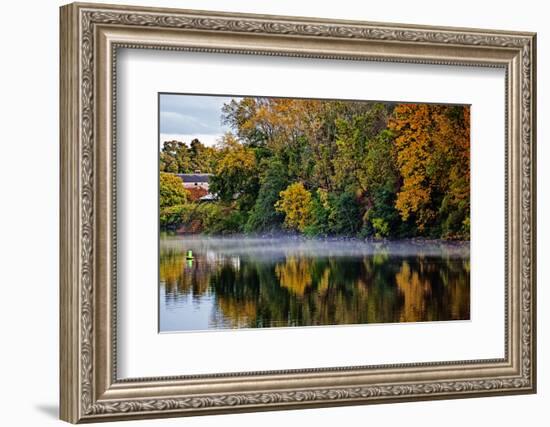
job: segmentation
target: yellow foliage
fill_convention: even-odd
[[[211,273],[206,261],[202,255],[196,255],[194,264],[188,266],[184,253],[175,253],[173,254],[161,254],[159,267],[160,281],[165,284],[167,292],[178,293],[186,293],[192,291],[194,295],[204,295],[208,290]]]
[[[217,300],[218,306],[223,314],[225,319],[230,321],[231,327],[233,328],[254,327],[256,321],[258,309],[255,301],[251,300],[247,300],[241,301],[225,297],[222,295],[218,295]]]
[[[224,136],[222,142],[222,152],[223,156],[219,161],[216,170],[216,175],[233,174],[237,171],[247,171],[252,170],[255,166],[255,158],[253,150],[248,149],[238,142],[234,136],[229,133]]]
[[[317,289],[319,294],[322,295],[326,294],[329,288],[330,284],[330,275],[331,269],[327,266],[324,270],[322,275],[318,283],[318,287]]]
[[[176,174],[160,172],[159,181],[159,199],[160,207],[162,208],[179,205],[187,202],[190,193],[184,188],[182,180]]]
[[[293,256],[289,256],[284,264],[276,264],[275,271],[281,285],[286,288],[294,294],[299,296],[303,296],[307,288],[311,286],[312,282],[311,265],[311,261],[305,258],[298,258]]]
[[[430,282],[425,279],[421,279],[418,272],[413,272],[407,262],[404,260],[400,270],[395,277],[397,286],[404,299],[403,308],[400,314],[399,322],[416,322],[425,319],[426,304],[427,298],[426,296],[431,290]]]
[[[303,231],[308,223],[311,215],[312,205],[312,197],[310,192],[305,189],[304,185],[300,182],[289,185],[285,190],[280,192],[280,198],[275,205],[276,210],[285,214],[285,219],[284,223],[287,228]]]

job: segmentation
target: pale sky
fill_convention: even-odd
[[[221,96],[199,95],[161,94],[160,99],[160,147],[166,140],[178,140],[188,144],[195,138],[199,139],[205,145],[212,146],[220,139],[223,134],[231,130],[228,126],[221,124],[221,110],[224,103],[228,103],[233,99],[239,100],[242,98]]]

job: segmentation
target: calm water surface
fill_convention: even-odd
[[[470,280],[469,243],[421,242],[389,242],[377,243],[357,241],[325,240],[310,240],[299,238],[215,238],[192,236],[162,236],[160,243],[160,332],[218,329],[404,322],[463,320],[470,318]],[[192,261],[185,257],[190,249],[193,255]]]

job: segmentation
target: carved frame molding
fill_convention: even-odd
[[[344,21],[86,4],[73,4],[61,7],[61,71],[60,102],[61,168],[61,331],[61,419],[76,422],[351,404],[356,404],[532,392],[536,390],[535,287],[535,193],[535,34]],[[116,201],[114,136],[116,128],[116,52],[118,48],[143,48],[342,59],[501,67],[507,71],[507,150],[506,275],[506,358],[499,360],[464,361],[372,367],[360,367],[164,378],[146,378],[127,381],[116,379]]]

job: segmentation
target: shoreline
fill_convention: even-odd
[[[313,258],[377,255],[378,254],[401,256],[430,256],[469,259],[471,246],[469,241],[454,241],[419,239],[385,240],[369,240],[354,238],[308,238],[300,236],[252,237],[248,235],[237,237],[236,235],[219,237],[196,234],[197,235],[176,235],[161,238],[160,243],[161,250],[182,252],[186,250],[192,250],[196,252],[207,252],[238,256],[243,255],[267,259],[271,257],[280,258],[286,256],[297,255]]]
[[[227,234],[178,233],[177,232],[161,231],[159,235],[160,240],[164,237],[194,240],[204,239],[207,240],[223,240],[227,241],[234,240],[246,240],[250,241],[259,240],[281,240],[299,242],[339,242],[362,243],[377,244],[388,243],[437,244],[441,243],[452,246],[453,244],[460,245],[470,244],[471,240],[442,239],[422,237],[387,238],[379,239],[368,237],[364,238],[352,236],[308,236],[301,234],[271,233],[261,234],[247,234],[243,233]]]

